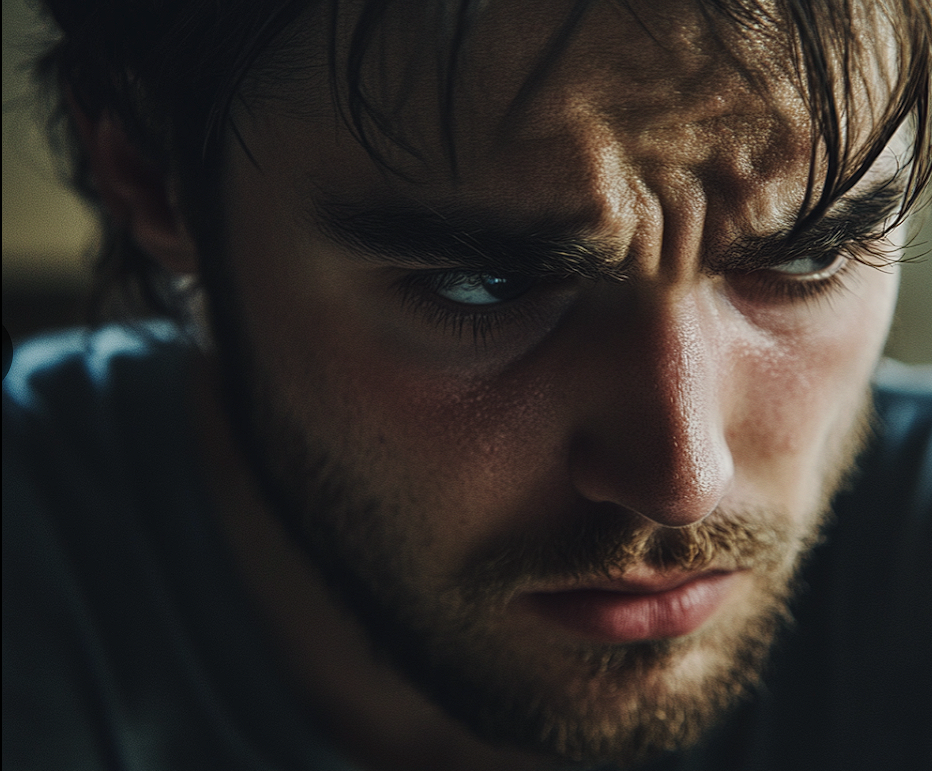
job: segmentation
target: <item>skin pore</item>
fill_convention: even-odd
[[[477,29],[457,113],[458,176],[454,177],[435,126],[430,85],[414,78],[398,113],[421,158],[385,147],[396,174],[379,165],[357,143],[327,101],[241,115],[237,125],[250,155],[231,139],[225,193],[225,286],[207,286],[218,344],[244,382],[249,451],[243,456],[221,410],[216,362],[206,359],[197,399],[218,514],[249,587],[272,627],[287,667],[337,745],[364,768],[516,769],[605,760],[629,763],[667,747],[691,743],[753,682],[772,635],[782,621],[796,566],[817,537],[826,506],[864,440],[869,379],[883,344],[896,296],[897,271],[838,253],[808,252],[783,263],[736,244],[778,241],[801,203],[809,168],[808,123],[793,84],[763,40],[746,43],[768,85],[768,99],[710,39],[695,12],[673,3],[645,30],[625,11],[596,3],[546,80],[516,116],[509,108],[558,19],[560,4],[543,4],[535,27],[503,24],[506,2]],[[647,580],[716,571],[730,577],[723,603],[699,629],[684,636],[611,644],[567,630],[533,608],[535,594],[589,586],[601,577]],[[892,152],[848,196],[862,205],[896,167]],[[527,262],[519,276],[504,269],[511,250]],[[291,538],[279,518],[296,523],[301,540]],[[394,39],[405,48],[404,18]]]

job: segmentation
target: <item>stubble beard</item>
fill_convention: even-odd
[[[679,529],[657,528],[598,504],[559,519],[564,524],[532,533],[520,532],[464,559],[463,567],[442,586],[419,582],[419,562],[400,508],[367,492],[370,483],[355,469],[335,461],[330,448],[316,445],[304,418],[288,413],[285,400],[255,363],[242,334],[229,334],[219,342],[234,425],[269,505],[318,570],[334,598],[354,613],[368,637],[374,658],[388,661],[432,700],[486,741],[559,757],[573,763],[635,765],[663,751],[691,747],[757,686],[777,633],[791,623],[790,606],[802,562],[820,538],[833,495],[847,479],[870,433],[870,402],[865,393],[862,407],[824,465],[821,505],[800,528],[778,512],[716,511],[699,524]],[[681,638],[622,644],[587,643],[553,639],[538,645],[508,631],[507,614],[510,601],[532,582],[615,573],[639,563],[663,569],[742,568],[754,576],[754,589],[748,612]],[[215,324],[215,329],[236,329],[236,324]]]

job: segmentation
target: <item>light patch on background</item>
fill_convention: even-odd
[[[37,103],[26,65],[35,54],[45,33],[34,11],[21,0],[4,0],[2,10],[3,81],[2,148],[2,250],[3,258],[2,279],[21,285],[81,286],[87,283],[88,273],[85,257],[96,242],[97,227],[91,213],[80,200],[63,186],[45,143],[42,126],[36,119]]]

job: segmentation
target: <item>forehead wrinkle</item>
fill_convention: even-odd
[[[541,108],[534,113],[532,103],[528,104],[529,123],[539,125],[549,114],[561,112],[558,96],[555,103],[552,94],[567,95],[584,103],[598,104],[605,115],[629,132],[657,128],[669,117],[672,126],[738,110],[750,97],[759,102],[762,81],[774,79],[789,81],[789,49],[781,31],[743,28],[738,31],[701,13],[693,3],[656,1],[647,8],[633,8],[635,3],[596,3],[546,81],[541,83],[533,99]]]
[[[732,138],[724,140],[708,158],[700,173],[702,177],[716,231],[730,231],[721,234],[727,241],[746,230],[754,231],[774,229],[795,218],[803,199],[810,162],[808,134],[780,119],[752,121],[740,126],[720,127],[718,132],[720,136],[730,128],[736,128]]]
[[[682,167],[698,174],[753,179],[765,176],[771,167],[778,166],[808,144],[809,124],[798,120],[798,94],[784,82],[773,84],[773,94],[766,98],[734,62],[701,52],[684,57],[696,60],[691,66],[681,66],[683,57],[668,57],[678,67],[671,71],[669,62],[653,69],[642,67],[643,57],[623,56],[616,68],[604,67],[599,56],[583,55],[577,68],[571,56],[535,97],[507,145],[513,148],[517,140],[528,142],[550,140],[560,134],[567,145],[575,145],[577,157],[586,158],[591,176],[600,179],[598,187],[609,194],[610,167],[626,173],[615,174],[616,179],[631,175],[631,169],[641,175],[654,167]],[[614,50],[611,44],[598,39],[582,44],[584,54],[596,50]],[[660,51],[658,44],[651,42],[647,48]]]
[[[578,156],[587,169],[579,178],[585,182],[593,231],[627,242],[632,271],[643,274],[657,271],[673,279],[705,265],[708,256],[740,236],[772,230],[768,225],[792,222],[804,188],[809,156],[797,133],[780,118],[765,114],[730,114],[712,117],[666,132],[630,137],[602,120],[575,134]],[[778,194],[763,195],[765,189],[779,190]],[[757,216],[740,216],[757,208]]]
[[[594,143],[586,158],[596,230],[630,241],[637,235],[639,240],[672,243],[685,238],[699,251],[698,242],[705,238],[717,243],[729,239],[718,231],[745,207],[762,207],[769,220],[772,209],[780,221],[793,214],[796,195],[787,195],[787,189],[802,197],[809,155],[793,152],[793,135],[780,129],[772,118],[727,115],[708,119],[691,126],[680,126],[677,131],[657,132],[648,136],[621,136],[602,126],[600,142]],[[709,231],[707,236],[672,235],[657,221],[666,219],[690,230]],[[761,188],[767,186],[781,189],[778,196],[761,196]],[[647,231],[653,228],[657,233],[650,237]]]
[[[609,271],[623,263],[636,269],[638,253],[644,260],[663,249],[668,256],[680,252],[674,261],[682,267],[685,253],[694,260],[712,244],[725,243],[738,235],[719,232],[738,208],[737,197],[754,198],[763,180],[779,179],[784,186],[790,178],[801,192],[805,179],[805,167],[795,175],[783,173],[792,170],[786,145],[792,145],[792,136],[773,115],[741,114],[710,117],[696,123],[646,135],[632,135],[614,126],[597,110],[580,108],[559,123],[552,117],[550,135],[532,139],[516,138],[502,147],[482,173],[473,167],[467,175],[467,183],[458,189],[462,199],[480,206],[494,202],[494,207],[517,223],[559,217],[586,236],[611,240],[615,247],[604,267]],[[708,211],[714,204],[724,210],[722,218]],[[698,244],[706,237],[711,244]]]

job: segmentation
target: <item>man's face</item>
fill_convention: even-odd
[[[256,164],[232,142],[226,190],[228,278],[233,296],[212,295],[213,303],[239,319],[227,342],[244,366],[253,437],[284,514],[300,519],[313,558],[340,596],[411,679],[482,735],[581,758],[630,757],[692,739],[750,682],[784,608],[795,567],[815,537],[828,499],[862,442],[868,381],[884,340],[896,293],[896,271],[860,264],[847,252],[791,251],[774,238],[792,222],[803,196],[809,167],[808,126],[789,77],[779,79],[758,49],[768,100],[700,32],[695,18],[649,19],[656,42],[628,14],[600,7],[589,12],[554,69],[515,115],[507,112],[556,23],[542,10],[538,26],[518,29],[493,19],[476,33],[456,111],[458,177],[451,175],[437,127],[433,85],[415,79],[396,117],[422,158],[389,153],[400,174],[384,170],[362,149],[323,97],[313,109],[260,111],[237,124]],[[879,211],[862,201],[829,214],[840,223]],[[893,167],[880,165],[851,198],[870,190]]]

